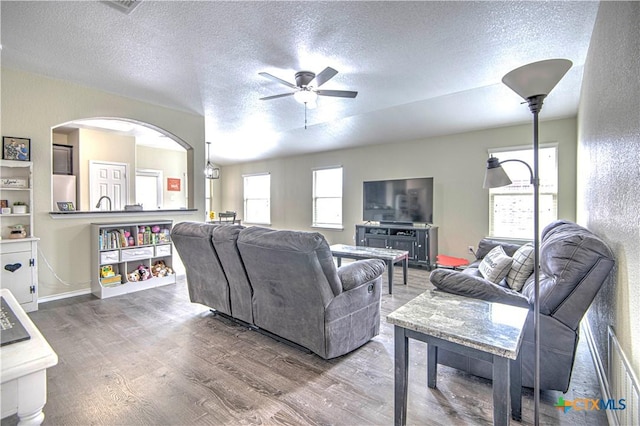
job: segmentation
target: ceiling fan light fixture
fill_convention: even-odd
[[[314,108],[316,105],[317,97],[318,97],[317,93],[309,89],[304,89],[294,93],[294,97],[296,101],[300,103],[305,104],[310,108]]]

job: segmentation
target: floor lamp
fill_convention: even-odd
[[[544,99],[572,66],[572,62],[565,59],[551,59],[528,64],[513,70],[503,77],[502,82],[527,101],[533,116],[533,170],[527,163],[520,160],[506,160],[501,162],[495,157],[488,158],[484,184],[484,188],[490,188],[508,185],[512,183],[500,164],[510,161],[516,161],[524,164],[528,167],[531,174],[531,182],[533,186],[534,210],[534,292],[535,296],[534,307],[534,345],[535,349],[534,368],[534,424],[539,426],[540,382],[540,308],[539,295],[540,287],[539,264],[540,247],[539,216],[539,171],[538,159],[539,149],[538,126],[538,115],[542,107]]]

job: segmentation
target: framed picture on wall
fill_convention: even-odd
[[[2,158],[6,160],[30,161],[30,139],[26,138],[22,138],[3,136],[2,142],[3,148],[2,154]]]
[[[180,191],[181,189],[181,182],[180,178],[167,178],[167,191]]]

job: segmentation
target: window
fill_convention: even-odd
[[[342,167],[322,169],[313,171],[313,204],[312,208],[313,212],[312,225],[318,227],[323,227],[342,228],[342,186],[343,176]]]
[[[533,239],[533,187],[530,182],[531,175],[528,169],[523,164],[516,162],[509,162],[501,164],[513,183],[508,186],[489,189],[489,232],[491,237],[497,237],[523,239]],[[557,219],[558,170],[557,163],[557,145],[545,145],[539,149],[539,175],[540,179],[539,200],[540,215],[539,220],[541,230],[548,224]],[[524,161],[533,167],[533,149],[527,148],[504,151],[489,151],[492,155],[503,161],[509,159],[516,159]]]
[[[270,224],[270,174],[259,174],[255,175],[248,175],[244,176],[244,221],[248,223],[265,224]]]

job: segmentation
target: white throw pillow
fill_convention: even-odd
[[[512,265],[512,258],[507,255],[506,254],[501,246],[496,246],[484,257],[478,268],[484,278],[496,284],[498,284],[506,277],[510,270]]]
[[[513,255],[513,263],[509,272],[506,278],[506,281],[510,288],[517,291],[521,291],[528,277],[532,274],[534,267],[534,248],[531,243],[527,243],[519,248]]]

